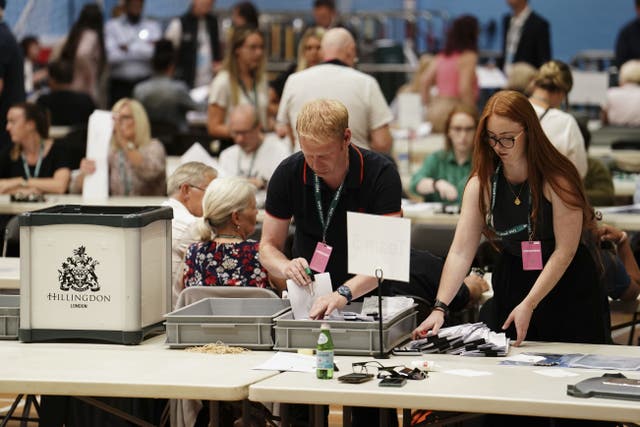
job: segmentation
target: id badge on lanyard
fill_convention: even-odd
[[[542,270],[543,266],[541,245],[541,241],[522,241],[521,244],[521,249],[523,270],[530,271],[536,271]]]

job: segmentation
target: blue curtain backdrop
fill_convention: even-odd
[[[577,52],[589,49],[613,49],[617,33],[624,24],[635,17],[634,0],[530,0],[531,7],[550,21],[552,32],[552,47],[554,57],[567,61],[571,59]],[[493,20],[497,25],[495,36],[491,40],[484,32],[481,39],[481,48],[499,50],[501,46],[501,16],[509,11],[505,0],[415,0],[419,9],[445,10],[453,17],[467,13],[477,16],[484,29]],[[60,36],[65,34],[86,0],[36,0],[36,6],[32,12],[33,16],[25,30],[27,33],[48,37]],[[182,13],[188,6],[188,0],[147,0],[145,6],[147,14],[166,20],[170,17]],[[402,6],[402,0],[377,0],[373,2],[369,0],[338,0],[338,4],[344,5],[352,11],[375,10],[399,10]],[[260,10],[309,11],[313,0],[256,0],[255,3]],[[28,0],[8,0],[5,19],[13,28]],[[229,8],[236,2],[228,0],[216,0],[216,8],[225,9]],[[118,0],[103,0],[107,12],[116,4]]]

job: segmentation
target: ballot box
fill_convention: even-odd
[[[59,340],[97,340],[136,345],[151,331],[162,327],[165,314],[170,311],[171,295],[171,221],[173,214],[171,207],[141,206],[97,206],[60,205],[23,214],[20,218],[21,287],[19,339],[25,342]]]

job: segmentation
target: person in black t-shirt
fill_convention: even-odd
[[[0,194],[31,194],[54,193],[62,194],[66,192],[70,178],[70,171],[69,162],[65,155],[64,150],[49,137],[49,122],[46,112],[33,103],[20,103],[12,106],[7,115],[7,129],[13,142],[12,146],[6,147],[0,151]]]

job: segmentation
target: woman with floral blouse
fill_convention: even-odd
[[[231,177],[214,179],[206,189],[203,201],[203,215],[200,227],[200,237],[201,241],[190,246],[186,253],[183,280],[184,287],[199,286],[249,286],[265,288],[270,286],[268,273],[259,261],[259,242],[248,238],[255,229],[257,212],[255,194],[256,188],[243,178]]]

